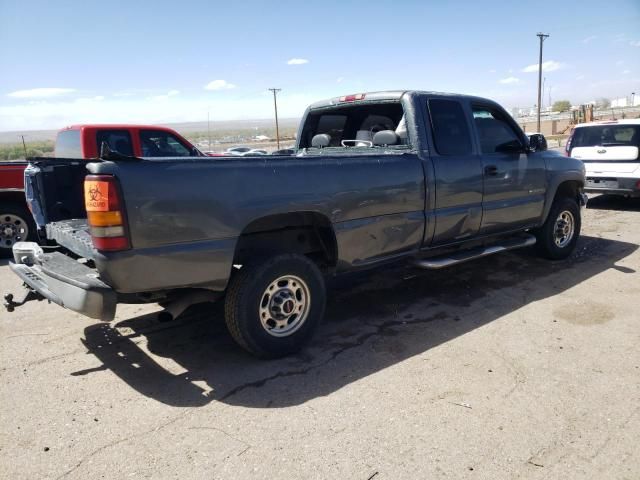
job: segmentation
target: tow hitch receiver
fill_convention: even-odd
[[[3,304],[5,308],[8,312],[13,312],[15,308],[21,306],[26,303],[32,300],[36,300],[40,301],[44,299],[42,295],[30,289],[25,285],[25,290],[23,293],[22,298],[14,300],[14,295],[10,293],[4,295],[4,300]]]

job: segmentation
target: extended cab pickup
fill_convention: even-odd
[[[350,95],[310,105],[298,130],[297,155],[248,158],[133,158],[106,152],[102,160],[84,164],[73,159],[50,162],[33,159],[27,173],[27,192],[38,224],[44,225],[48,239],[59,245],[58,250],[45,253],[34,243],[16,243],[11,269],[26,283],[29,298],[45,298],[96,319],[112,320],[117,303],[158,302],[166,307],[166,316],[176,315],[190,304],[224,296],[226,324],[240,346],[260,357],[288,355],[308,341],[324,314],[326,277],[391,261],[408,261],[422,268],[437,269],[501,251],[535,245],[549,259],[563,259],[571,253],[579,237],[585,177],[583,163],[540,148],[540,136],[527,137],[499,105],[484,98],[416,91],[399,91]],[[9,297],[5,303],[10,310],[23,302]]]
[[[55,149],[55,156],[89,159],[98,158],[101,143],[106,142],[112,150],[116,150],[125,155],[152,157],[165,156],[203,156],[198,150],[175,131],[164,127],[141,125],[93,125],[73,125],[59,131],[56,138]],[[0,162],[0,255],[4,252],[10,253],[13,246],[16,242],[36,239],[35,227],[25,201],[24,190],[24,171],[28,162]]]

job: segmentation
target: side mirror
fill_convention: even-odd
[[[529,135],[529,150],[532,152],[543,151],[547,151],[547,141],[543,134],[536,133]]]

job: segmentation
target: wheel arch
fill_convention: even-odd
[[[337,240],[333,226],[326,215],[312,211],[298,211],[269,215],[252,220],[242,231],[237,240],[234,255],[234,264],[241,264],[253,256],[264,254],[285,253],[296,253],[308,256],[321,266],[325,268],[333,268],[337,264],[338,254]]]
[[[555,178],[547,192],[544,210],[541,223],[545,222],[553,204],[557,198],[573,198],[580,205],[581,200],[580,196],[584,187],[584,179],[578,179],[570,175],[564,175]]]

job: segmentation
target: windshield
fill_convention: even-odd
[[[640,125],[628,125],[619,124],[615,125],[601,125],[576,128],[571,146],[573,148],[580,147],[603,146],[640,146]]]
[[[396,133],[395,142],[389,145],[408,145],[405,122],[402,121],[404,112],[400,102],[382,102],[384,103],[352,104],[309,112],[301,136],[300,148],[311,148],[314,136],[323,134],[327,136],[328,147],[373,147],[373,136],[380,131],[389,130]]]

